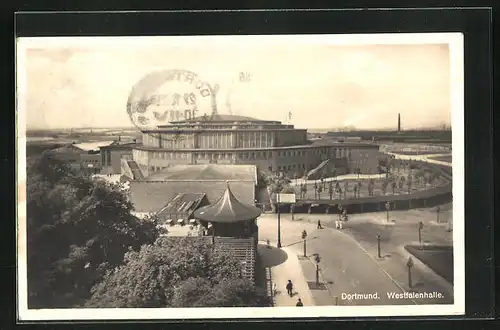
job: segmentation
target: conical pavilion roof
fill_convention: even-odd
[[[195,217],[201,220],[218,223],[231,223],[251,220],[257,218],[261,213],[260,208],[254,206],[241,203],[233,194],[228,184],[227,188],[222,196],[214,204],[205,206],[200,208],[193,213]]]

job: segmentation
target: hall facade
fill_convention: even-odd
[[[184,121],[174,122],[170,125],[160,126],[153,130],[143,131],[142,144],[133,147],[131,158],[145,176],[158,172],[172,165],[189,164],[237,164],[256,165],[258,169],[300,176],[319,165],[326,160],[341,172],[352,172],[358,168],[363,173],[377,173],[379,154],[379,145],[364,143],[345,143],[321,140],[309,142],[306,129],[298,129],[291,125],[275,121],[266,121],[247,117],[231,115],[215,115],[208,118],[201,117]]]

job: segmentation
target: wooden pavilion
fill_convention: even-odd
[[[194,212],[194,216],[202,226],[206,228],[207,235],[222,237],[245,238],[254,238],[256,243],[258,239],[258,228],[256,222],[261,213],[261,209],[252,205],[244,204],[237,199],[232,192],[228,183],[225,191],[218,201],[213,204],[202,207],[198,209]]]

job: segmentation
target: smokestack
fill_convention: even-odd
[[[398,113],[398,129],[397,129],[399,133],[401,130],[401,120],[400,113]]]

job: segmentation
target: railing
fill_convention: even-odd
[[[138,180],[144,179],[144,177],[138,166],[136,162],[134,161],[128,160],[127,163],[134,177],[133,179]]]
[[[238,261],[240,261],[243,267],[242,269],[244,276],[251,280],[254,284],[255,282],[256,249],[255,240],[252,238],[243,238],[243,239],[227,237],[215,237],[214,241],[215,249],[219,249],[225,251],[230,251]]]

